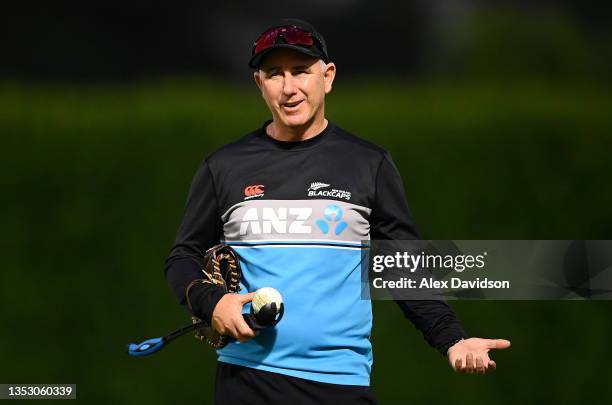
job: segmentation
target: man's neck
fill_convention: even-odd
[[[277,120],[275,120],[266,127],[266,133],[271,137],[276,140],[288,142],[303,141],[316,136],[322,132],[327,127],[328,123],[327,119],[323,118],[298,127],[289,127],[279,124]]]

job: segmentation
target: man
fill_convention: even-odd
[[[225,294],[213,286],[199,284],[188,292],[194,315],[210,322],[220,333],[233,336],[237,340],[219,351],[215,397],[218,404],[316,404],[338,403],[347,404],[376,403],[369,386],[373,352],[369,340],[372,323],[371,301],[361,299],[360,267],[362,239],[414,239],[418,236],[408,210],[400,177],[388,152],[349,133],[327,120],[324,113],[325,95],[331,91],[336,69],[329,57],[324,39],[310,24],[299,20],[283,20],[264,31],[255,42],[249,66],[255,70],[254,79],[272,115],[272,119],[253,132],[213,153],[204,160],[193,181],[175,243],[167,260],[167,279],[181,304],[185,304],[185,287],[200,276],[200,265],[205,250],[221,241],[234,247],[241,256],[243,294]],[[428,343],[447,356],[455,371],[483,373],[496,367],[486,354],[490,349],[510,346],[508,341],[468,338],[456,316],[445,303],[434,301],[399,301],[400,308],[424,335]],[[283,294],[286,311],[279,324],[256,335],[240,316],[256,289],[273,286]]]

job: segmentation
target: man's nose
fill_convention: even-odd
[[[295,93],[296,91],[295,79],[293,77],[291,73],[287,72],[284,75],[283,92],[286,95],[291,95]]]

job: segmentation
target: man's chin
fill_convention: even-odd
[[[287,127],[292,128],[299,128],[303,127],[307,125],[308,121],[307,117],[295,116],[285,116],[282,120],[284,125]]]

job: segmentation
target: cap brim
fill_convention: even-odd
[[[323,59],[323,57],[320,53],[315,50],[311,50],[300,46],[287,44],[276,44],[271,46],[263,51],[253,56],[250,60],[248,64],[250,68],[255,69],[259,69],[262,60],[267,54],[276,49],[282,48],[295,50],[295,51],[317,58]]]

